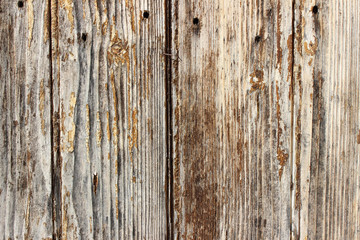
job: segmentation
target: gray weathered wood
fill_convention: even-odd
[[[48,10],[46,1],[33,0],[25,2],[23,6],[18,6],[18,1],[0,1],[0,54],[1,58],[0,63],[0,103],[1,109],[0,122],[0,239],[50,239],[52,234],[51,161],[51,139],[50,86],[51,82],[50,73],[48,18]]]
[[[295,79],[294,138],[294,153],[293,157],[294,169],[293,235],[302,239],[359,239],[359,205],[359,160],[360,128],[359,124],[360,78],[359,74],[360,6],[358,1],[297,1],[295,6],[296,18],[295,58],[294,71]]]
[[[290,239],[291,197],[290,191],[291,175],[291,120],[292,98],[291,92],[292,72],[292,1],[193,1],[173,0],[173,53],[182,60],[174,62],[173,75],[174,137],[174,177],[175,239]],[[199,18],[199,23],[194,22],[194,18]]]
[[[55,17],[58,21],[53,23],[54,38],[53,75],[58,87],[57,91],[59,103],[58,107],[60,136],[61,182],[61,217],[58,230],[60,237],[71,239],[102,239],[163,239],[166,233],[165,188],[166,161],[165,154],[165,100],[164,61],[163,50],[165,37],[164,18],[164,6],[162,1],[75,1],[65,0],[53,5]],[[143,18],[143,11],[149,11],[149,18]]]
[[[193,0],[127,0],[123,1],[101,0],[28,0],[24,1],[0,1],[0,239],[359,239],[360,184],[360,61],[360,3],[355,0],[340,1],[286,0],[207,1]]]

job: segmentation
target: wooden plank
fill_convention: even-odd
[[[163,49],[165,40],[164,11],[163,1],[105,1],[81,1],[63,0],[58,2],[53,0],[53,19],[57,19],[53,24],[53,43],[53,67],[54,85],[58,84],[58,108],[60,120],[61,198],[61,217],[58,229],[59,237],[74,239],[164,239],[166,233],[165,184],[166,162],[165,125],[165,90]]]
[[[174,176],[174,215],[175,239],[290,239],[291,203],[291,171],[292,99],[292,31],[293,14],[291,1],[196,1],[172,0],[173,15],[172,24],[173,34],[172,53],[174,57],[173,66],[173,82]]]
[[[360,7],[358,1],[297,1],[295,8],[296,13],[295,64],[295,85],[294,133],[295,137],[294,146],[294,173],[295,195],[293,221],[294,231],[292,235],[301,239],[359,239],[359,145],[360,141],[359,128],[359,82],[359,38],[360,20],[359,11]]]
[[[22,1],[0,2],[0,107],[0,239],[166,239],[359,239],[360,101],[359,55],[360,5],[356,0],[342,1],[287,0],[205,1],[193,0],[117,1],[30,0]]]
[[[0,1],[0,33],[1,39],[0,56],[0,73],[1,77],[0,86],[0,104],[1,108],[0,121],[0,217],[0,239],[51,239],[52,235],[51,158],[51,128],[50,95],[51,84],[49,75],[50,71],[48,23],[48,7],[45,1],[37,0],[29,1]]]

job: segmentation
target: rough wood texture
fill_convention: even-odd
[[[359,219],[359,173],[360,169],[359,160],[360,128],[359,124],[360,78],[359,74],[360,6],[359,1],[297,1],[295,8],[296,16],[295,60],[294,71],[295,80],[294,137],[294,153],[293,157],[294,167],[294,173],[293,234],[301,239],[359,239],[360,224]]]
[[[175,131],[174,174],[175,225],[176,239],[208,239],[212,238],[233,239],[237,238],[246,239],[264,238],[269,239],[289,239],[290,230],[290,187],[291,173],[290,164],[291,120],[292,32],[292,3],[288,1],[250,1],[246,2],[230,1],[226,4],[220,0],[211,3],[199,1],[174,1],[174,48],[181,59],[174,68],[174,127]],[[194,18],[200,19],[198,24]]]
[[[163,50],[165,37],[164,16],[164,5],[162,1],[53,1],[52,9],[57,19],[52,25],[53,37],[53,70],[54,82],[60,104],[54,108],[59,116],[60,142],[61,219],[57,230],[58,236],[67,239],[102,239],[163,239],[166,233],[165,184],[166,164],[165,151],[165,98],[164,61]],[[148,11],[149,17],[143,18],[144,11]]]
[[[356,1],[320,3],[313,11],[314,1],[256,1],[216,1],[210,2],[173,0],[173,45],[174,55],[183,61],[175,61],[173,71],[174,185],[175,239],[208,239],[212,238],[231,239],[290,239],[358,239],[359,224],[357,215],[359,203],[358,191],[359,171],[358,149],[356,139],[359,129],[359,51],[354,49],[359,39],[359,10]]]
[[[52,237],[51,159],[51,149],[50,74],[49,44],[47,6],[45,1],[28,1],[22,6],[16,1],[0,1],[0,54],[1,58],[0,63],[0,104],[1,108],[0,123],[0,239],[43,239]]]
[[[205,1],[197,0],[42,0],[0,1],[0,235],[0,239],[309,239],[360,239],[360,155],[360,48],[360,3],[355,0],[340,1],[288,0]]]

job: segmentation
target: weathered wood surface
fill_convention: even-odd
[[[359,49],[360,31],[360,3],[356,1],[297,1],[295,7],[295,38],[294,51],[295,55],[294,66],[294,113],[293,132],[294,136],[293,173],[294,184],[293,195],[293,233],[301,239],[360,239],[359,191],[360,169],[359,161],[360,127],[360,94],[360,74]]]
[[[359,4],[355,1],[229,1],[189,1],[173,0],[173,53],[182,60],[173,63],[174,193],[174,230],[176,239],[290,239],[359,239],[359,138],[359,49]]]
[[[174,169],[175,239],[237,239],[290,239],[291,197],[290,193],[291,173],[291,121],[292,99],[291,91],[292,73],[292,1],[286,1],[215,1],[209,2],[208,1],[173,1],[175,19],[173,23],[173,47],[182,61],[174,64],[174,91],[173,95],[174,113]]]
[[[51,27],[53,35],[53,75],[58,105],[54,107],[55,114],[59,116],[60,190],[61,219],[57,226],[57,236],[66,239],[101,239],[161,239],[165,238],[166,226],[165,176],[166,172],[165,143],[165,99],[164,62],[163,51],[165,38],[164,15],[164,6],[162,1],[104,1],[53,1],[52,10],[55,19]],[[145,10],[150,13],[148,18],[142,17]]]
[[[360,177],[359,153],[360,139],[360,48],[360,4],[357,0],[341,1],[280,0],[212,1],[188,0],[127,0],[123,1],[101,0],[29,0],[25,1],[0,1],[0,107],[0,239],[297,239],[359,239]]]
[[[0,123],[0,239],[43,239],[52,237],[52,199],[51,192],[52,188],[51,181],[51,133],[50,92],[51,87],[49,49],[48,14],[46,1],[29,1],[23,4],[13,1],[0,1],[0,34],[1,38],[0,49],[0,74],[1,78],[0,85],[0,104],[1,108]]]

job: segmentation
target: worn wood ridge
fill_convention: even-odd
[[[0,228],[0,239],[302,239],[360,239],[360,48],[360,3],[355,0],[342,1],[336,0],[226,0],[28,0],[0,1]]]

